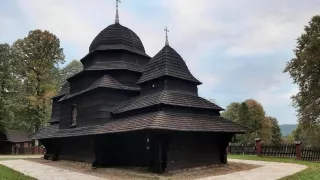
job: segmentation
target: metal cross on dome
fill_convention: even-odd
[[[168,33],[169,31],[167,27],[166,26],[164,30],[166,34],[166,41],[165,45],[169,45],[168,38]]]
[[[122,2],[120,0],[116,0],[116,16],[115,23],[118,24],[119,24],[119,19],[118,8],[118,4]]]

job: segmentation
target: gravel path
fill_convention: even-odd
[[[101,178],[80,173],[55,167],[40,164],[24,160],[3,160],[5,161],[0,161],[0,164],[4,165],[15,170],[20,172],[24,174],[35,178],[39,180],[106,180]]]
[[[0,159],[25,159],[29,158],[28,159],[32,158],[36,158],[37,159],[43,157],[43,155],[0,155]]]
[[[244,160],[228,159],[229,162],[242,163],[252,164],[262,166],[257,168],[246,171],[242,171],[228,174],[198,179],[199,180],[255,180],[276,180],[286,176],[294,174],[307,168],[307,166],[295,164],[285,163],[258,161]],[[68,170],[50,166],[28,161],[24,160],[3,160],[5,161],[0,161],[0,163],[8,167],[40,180],[103,180],[103,178],[87,175],[80,173]]]
[[[276,180],[281,178],[287,176],[294,174],[303,170],[307,168],[307,166],[295,164],[285,163],[270,162],[262,161],[242,160],[232,159],[228,159],[229,162],[235,162],[251,164],[260,165],[261,167],[253,169],[248,171],[244,171],[232,173],[226,175],[214,176],[205,178],[197,179],[200,180],[253,180]]]

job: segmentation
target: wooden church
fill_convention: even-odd
[[[91,163],[96,167],[116,167],[123,166],[144,167],[153,172],[159,173],[170,170],[226,163],[226,148],[234,134],[246,132],[248,129],[220,116],[221,107],[205,99],[198,96],[198,90],[197,86],[202,84],[190,72],[185,62],[179,54],[169,45],[167,35],[165,46],[152,58],[147,55],[140,39],[133,31],[119,23],[118,9],[116,10],[116,22],[102,30],[91,43],[88,54],[80,60],[85,68],[79,73],[69,78],[58,95],[52,98],[53,104],[50,125],[44,128],[33,138],[39,139],[46,148],[45,159],[82,161]]]

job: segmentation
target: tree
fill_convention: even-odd
[[[300,141],[302,141],[304,145],[309,146],[316,146],[318,147],[320,143],[320,127],[319,125],[315,125],[309,126],[307,128],[301,123],[299,123],[298,127],[294,130],[292,134],[295,140]]]
[[[238,123],[247,127],[252,128],[251,125],[249,112],[249,108],[245,102],[242,102],[240,106],[239,111]],[[250,137],[252,136],[252,133],[248,132],[242,135],[237,135],[236,138],[239,142],[243,144],[247,144],[253,141],[254,137]]]
[[[13,77],[12,76],[10,72],[12,68],[11,67],[11,63],[10,61],[11,57],[10,46],[7,44],[0,44],[0,132],[4,131],[6,128],[6,124],[7,122],[12,120],[13,119],[13,115],[11,111],[10,110],[10,106],[8,96],[9,90],[10,92],[12,87],[11,81]]]
[[[282,133],[281,135],[281,130],[279,126],[278,121],[276,118],[272,117],[268,116],[270,117],[266,117],[271,123],[272,127],[271,128],[271,142],[272,144],[276,144],[281,143]]]
[[[21,80],[18,79],[16,73],[15,75],[16,69],[16,63],[13,58],[12,51],[10,45],[6,44],[0,44],[0,132],[5,130],[5,129],[13,127],[14,122],[16,119],[15,115],[17,110],[20,106],[20,101],[19,103],[18,97],[20,97],[21,87]]]
[[[292,134],[290,134],[282,138],[282,142],[287,143],[294,143],[294,138]]]
[[[83,66],[81,62],[77,60],[72,60],[70,63],[60,70],[59,76],[60,86],[61,86],[67,81],[65,80],[72,76],[78,73],[83,70]]]
[[[64,58],[63,49],[61,48],[59,39],[48,31],[35,30],[29,32],[28,36],[15,42],[12,47],[13,48],[14,56],[19,64],[19,73],[24,82],[25,92],[25,106],[24,111],[20,113],[29,115],[24,117],[28,123],[30,131],[37,131],[40,127],[43,124],[49,120],[51,104],[51,98],[57,91],[59,83],[54,77],[57,71],[57,67],[60,63],[64,63]]]
[[[292,97],[294,105],[297,109],[300,122],[306,126],[319,125],[320,123],[320,16],[318,15],[312,18],[308,25],[304,27],[305,32],[297,39],[297,47],[294,49],[295,57],[290,60],[287,64],[284,72],[289,73],[293,80],[295,84],[299,85],[299,92]]]
[[[254,131],[251,135],[251,137],[249,138],[253,139],[257,137],[260,137],[262,141],[266,143],[270,143],[271,137],[271,129],[272,125],[270,121],[267,119],[266,118],[264,109],[262,105],[256,101],[252,99],[249,99],[245,101],[249,109],[249,113],[248,124]]]
[[[226,107],[225,111],[222,112],[221,115],[223,117],[234,122],[238,122],[239,121],[238,117],[239,119],[239,114],[241,103],[237,102],[234,102],[230,104]]]
[[[271,129],[272,125],[270,120],[266,119],[265,114],[265,112],[261,104],[256,101],[252,99],[249,99],[241,103],[235,102],[234,102],[227,106],[226,110],[222,113],[222,116],[227,119],[233,120],[235,122],[245,126],[252,129],[253,131],[254,132],[249,132],[242,135],[237,135],[233,140],[233,142],[243,143],[244,144],[251,143],[253,142],[255,138],[259,137],[261,138],[263,142],[269,143],[271,140]]]

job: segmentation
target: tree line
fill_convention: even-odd
[[[17,40],[11,45],[5,43],[0,45],[0,132],[9,129],[22,129],[34,132],[38,130],[49,121],[51,112],[51,97],[55,95],[67,78],[82,70],[82,64],[76,60],[71,61],[67,66],[61,67],[65,62],[65,57],[62,49],[60,45],[60,40],[53,34],[48,31],[37,30],[33,30],[25,37]]]

